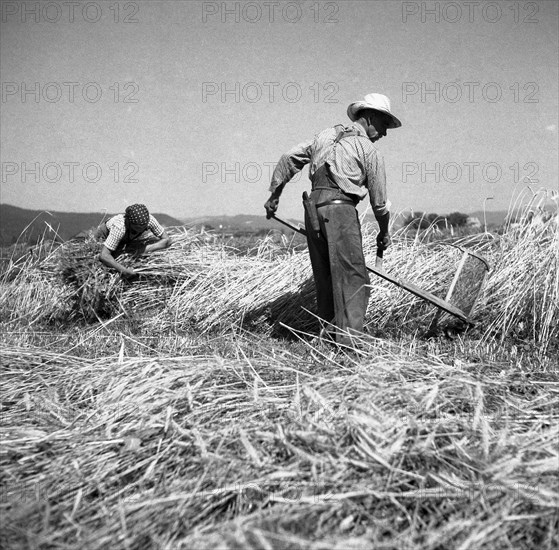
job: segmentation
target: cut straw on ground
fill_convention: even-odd
[[[392,346],[388,351],[381,340],[369,339],[368,359],[357,361],[346,356],[316,361],[312,355],[272,357],[264,346],[259,355],[240,360],[211,357],[86,359],[18,348],[3,350],[2,470],[3,546],[12,548],[25,543],[35,547],[140,548],[265,547],[334,548],[349,536],[358,547],[421,548],[459,547],[468,548],[552,548],[558,531],[556,511],[558,500],[556,424],[559,419],[559,398],[555,377],[533,368],[473,363],[449,364],[442,358]]]

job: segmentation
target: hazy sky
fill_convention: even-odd
[[[440,213],[481,210],[485,201],[489,210],[507,209],[512,196],[531,178],[533,188],[558,189],[558,51],[559,1],[498,2],[302,1],[91,1],[2,1],[0,77],[2,82],[1,124],[2,202],[33,209],[77,211],[122,211],[127,204],[143,201],[151,209],[181,218],[221,214],[262,213],[272,168],[283,152],[332,124],[347,122],[346,106],[371,92],[386,93],[403,125],[376,144],[386,159],[389,194],[394,210],[413,209]],[[311,186],[305,174],[288,185],[279,207],[283,215],[302,218],[301,193]]]

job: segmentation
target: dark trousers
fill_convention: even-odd
[[[351,345],[351,337],[336,331],[336,327],[352,334],[360,334],[363,330],[364,319],[370,294],[369,284],[370,282],[363,254],[361,229],[356,208],[351,204],[322,205],[318,210],[320,233],[313,232],[306,214],[305,219],[308,245],[316,289],[318,316],[335,326],[326,328],[338,343]],[[321,189],[313,191],[310,197],[316,205],[343,195],[339,190]]]

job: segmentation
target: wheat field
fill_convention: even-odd
[[[104,269],[94,258],[99,245],[91,239],[40,248],[9,266],[0,283],[2,324],[0,545],[4,548],[171,549],[183,548],[318,549],[549,549],[558,547],[559,384],[557,374],[559,343],[559,232],[556,212],[547,224],[516,223],[499,234],[484,233],[463,238],[459,244],[484,256],[491,267],[472,316],[474,327],[427,337],[425,331],[436,312],[434,307],[374,276],[366,326],[358,351],[333,348],[318,338],[311,269],[305,248],[269,236],[244,255],[198,231],[175,228],[170,249],[127,262],[143,274],[131,284]],[[423,234],[398,233],[385,259],[386,269],[443,298],[461,257],[455,247],[425,239]],[[374,264],[374,230],[364,227],[366,260]]]

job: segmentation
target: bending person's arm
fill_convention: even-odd
[[[153,251],[164,249],[170,246],[171,240],[168,234],[155,218],[155,217],[150,214],[148,228],[153,234],[159,240],[153,243],[147,245],[144,252],[155,252]]]
[[[132,269],[127,268],[121,265],[113,256],[111,251],[104,245],[99,256],[99,261],[108,267],[116,270],[122,275],[126,277],[132,277],[137,276],[137,273]]]
[[[164,230],[158,241],[147,245],[144,252],[155,252],[153,251],[164,249],[170,246],[171,242],[171,239],[167,233]]]

